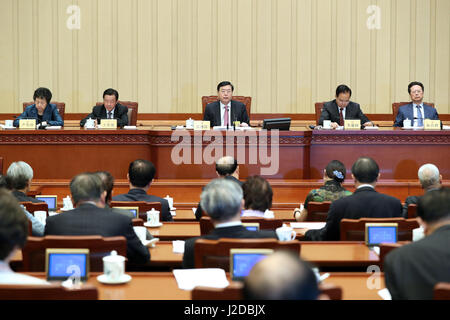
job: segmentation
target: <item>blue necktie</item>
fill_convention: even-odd
[[[419,105],[415,106],[417,107],[417,112],[418,126],[421,127],[423,126],[423,118],[420,106]]]

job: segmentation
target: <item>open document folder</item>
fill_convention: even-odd
[[[195,269],[176,269],[172,271],[176,279],[179,288],[183,290],[191,290],[198,286],[212,287],[217,288],[223,288],[228,287],[229,283],[226,277],[225,271],[223,269],[215,268],[199,268]]]

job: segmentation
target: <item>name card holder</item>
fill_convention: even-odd
[[[34,119],[20,119],[19,122],[19,129],[28,130],[35,130],[36,128],[36,120]]]
[[[440,120],[438,120],[424,119],[424,130],[441,130],[441,125]]]
[[[235,127],[240,127],[240,121],[234,121],[233,123]]]
[[[210,130],[210,121],[202,121],[202,130]]]
[[[101,122],[101,129],[106,129],[108,130],[113,129],[113,130],[117,129],[117,119],[102,119]]]
[[[194,130],[195,131],[200,131],[204,129],[202,129],[203,127],[203,121],[194,121],[194,126],[193,124]]]
[[[361,121],[359,120],[345,120],[344,123],[344,129],[347,130],[360,130],[361,128]]]

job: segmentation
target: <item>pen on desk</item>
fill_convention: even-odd
[[[330,273],[326,273],[324,274],[321,276],[320,276],[319,280],[320,278],[320,282],[324,281],[326,279],[330,276]]]

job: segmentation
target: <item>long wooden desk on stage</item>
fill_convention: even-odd
[[[417,170],[421,164],[429,162],[436,164],[444,177],[450,176],[450,131],[410,131],[398,129],[375,131],[332,131],[326,130],[280,131],[278,142],[271,143],[272,132],[267,134],[267,150],[261,147],[261,141],[255,143],[246,136],[264,137],[263,133],[209,131],[197,134],[204,137],[217,136],[224,137],[231,134],[233,144],[231,148],[240,162],[238,151],[243,151],[245,158],[240,168],[240,178],[245,179],[248,175],[261,174],[261,168],[269,168],[272,164],[262,164],[261,153],[271,155],[271,147],[279,146],[279,169],[277,173],[265,176],[272,179],[321,179],[324,166],[332,159],[339,159],[349,168],[359,156],[371,156],[379,162],[382,179],[417,179]],[[181,147],[181,138],[172,140],[172,133],[181,134],[176,131],[147,130],[145,128],[137,130],[91,130],[77,129],[26,131],[28,130],[0,130],[0,155],[4,160],[4,168],[8,167],[11,162],[21,160],[27,162],[34,168],[34,179],[70,179],[76,174],[86,171],[108,170],[117,179],[125,179],[129,163],[138,158],[150,159],[157,167],[156,179],[210,179],[216,177],[214,165],[203,160],[200,164],[195,164],[195,153],[200,150],[200,161],[203,153],[212,154],[212,142],[203,140],[198,144],[199,148],[190,143],[195,135],[194,131],[184,131],[188,138],[187,150],[192,154],[186,156],[192,164],[177,165],[172,160],[172,152],[175,146]],[[250,154],[256,155],[256,164],[249,164]],[[221,149],[224,155],[227,147],[223,146]]]
[[[171,272],[130,272],[132,279],[129,283],[116,285],[107,285],[99,283],[96,278],[100,273],[91,273],[87,282],[98,287],[100,300],[187,300],[191,299],[191,292],[179,289],[175,278]],[[380,290],[385,288],[384,279],[384,274],[380,273],[379,283],[380,287],[376,289],[369,289],[367,285],[367,280],[372,274],[357,272],[344,273],[336,272],[332,272],[329,277],[323,282],[340,286],[343,290],[343,300],[381,300],[381,297],[376,293]],[[26,273],[32,276],[45,278],[45,273]]]

